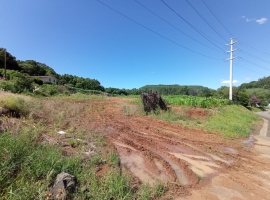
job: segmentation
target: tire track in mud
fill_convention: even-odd
[[[128,99],[116,98],[107,98],[101,101],[89,102],[92,110],[85,110],[84,117],[79,123],[89,129],[99,130],[105,136],[106,140],[115,145],[121,160],[121,166],[129,170],[134,176],[134,185],[138,184],[137,180],[153,185],[158,182],[167,183],[170,198],[177,199],[193,200],[202,199],[270,199],[269,195],[270,191],[270,162],[269,158],[261,155],[256,149],[243,143],[242,139],[227,140],[220,137],[216,134],[201,130],[187,128],[172,124],[145,116],[127,116],[124,111],[123,107],[128,105]],[[264,143],[256,144],[260,141],[255,141],[254,146],[261,147]]]
[[[150,118],[146,116],[126,116],[121,110],[121,106],[118,101],[111,102],[99,102],[96,107],[101,106],[105,109],[101,112],[97,110],[92,113],[95,118],[100,120],[94,123],[94,127],[105,133],[106,139],[115,145],[119,154],[121,160],[121,164],[131,171],[135,177],[139,178],[141,182],[145,182],[153,185],[159,182],[167,183],[170,182],[175,182],[186,188],[194,187],[199,183],[200,179],[217,174],[233,163],[234,156],[227,156],[231,153],[225,152],[220,153],[220,147],[228,148],[224,139],[219,138],[215,134],[200,130],[190,129],[175,125],[159,120]]]

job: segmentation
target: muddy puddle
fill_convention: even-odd
[[[194,177],[200,179],[216,173],[224,167],[218,163],[220,162],[229,166],[233,161],[224,159],[216,155],[205,152],[192,144],[176,142],[173,142],[170,138],[166,138],[163,143],[160,142],[161,138],[152,136],[149,134],[133,133],[133,137],[129,139],[126,135],[122,135],[115,138],[113,142],[117,148],[121,161],[122,166],[126,167],[130,172],[142,182],[144,182],[153,185],[159,182],[167,183],[170,182],[176,182],[183,186],[191,186],[194,181]],[[144,142],[143,148],[139,145]],[[233,151],[232,147],[229,151]],[[194,176],[190,176],[192,172]],[[228,149],[225,148],[224,151]]]

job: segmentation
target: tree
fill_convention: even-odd
[[[259,106],[261,102],[259,98],[254,95],[252,95],[249,99],[249,101],[250,105],[256,107],[258,104]]]
[[[21,69],[18,64],[16,60],[16,57],[12,56],[10,53],[6,51],[6,69],[13,70],[18,70],[20,71]],[[4,61],[5,53],[4,48],[0,48],[0,68],[4,68]]]
[[[243,106],[247,107],[249,103],[249,97],[247,91],[238,87],[239,88],[233,88],[233,102],[237,104],[239,104]]]

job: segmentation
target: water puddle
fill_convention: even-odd
[[[156,181],[160,181],[165,183],[169,181],[170,181],[170,179],[165,172],[164,172],[162,163],[156,160],[154,160],[154,163],[157,169],[158,169],[158,173],[156,174],[153,172],[157,170],[154,170],[148,169],[145,164],[145,161],[143,157],[137,154],[130,154],[128,155],[123,152],[120,152],[119,154],[121,161],[122,164],[131,172],[138,178],[143,182],[147,183],[152,186],[158,182]]]
[[[120,155],[121,163],[137,177],[143,182],[149,183],[151,185],[155,185],[153,184],[157,181],[151,176],[151,173],[146,167],[144,163],[144,159],[140,156],[136,154],[125,155],[123,152],[120,152],[119,157]]]
[[[217,161],[220,161],[227,164],[228,165],[229,165],[234,161],[228,161],[221,158],[212,154],[209,153],[205,153],[213,159]]]
[[[204,154],[209,156],[213,159],[217,161],[220,161],[229,165],[234,161],[228,161],[217,156],[209,153],[207,153],[196,147],[192,145],[185,143],[184,144]]]
[[[178,153],[169,152],[176,157],[186,161],[187,162],[191,165],[190,168],[194,173],[201,177],[204,177],[217,171],[216,170],[210,167],[221,168],[220,166],[212,162],[200,160],[194,160],[194,158],[204,159],[206,160],[210,160],[206,157],[202,156],[189,156]]]
[[[254,144],[255,140],[253,136],[250,136],[248,140],[244,140],[242,143],[246,146],[248,147],[252,147]]]
[[[182,186],[186,186],[190,183],[189,182],[185,175],[184,174],[183,170],[176,164],[172,161],[166,156],[162,153],[154,150],[151,151],[153,151],[160,156],[166,161],[168,162],[174,171],[177,178],[181,184]]]
[[[228,153],[236,155],[238,155],[238,151],[235,150],[229,147],[221,147],[220,149],[225,152]]]
[[[154,161],[157,168],[158,168],[159,172],[160,173],[158,178],[160,179],[158,180],[165,181],[169,181],[170,179],[164,171],[164,168],[162,163],[157,160]]]

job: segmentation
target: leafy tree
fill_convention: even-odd
[[[16,57],[12,55],[7,51],[6,54],[6,69],[13,70],[18,70],[20,71],[21,69],[18,64],[16,60]],[[4,48],[0,48],[0,68],[3,68],[4,70],[4,56],[5,58],[4,52]]]
[[[239,88],[234,88],[233,93],[233,102],[237,104],[239,104],[243,106],[247,107],[249,103],[249,97],[247,91],[243,89]]]
[[[80,77],[66,74],[62,75],[59,75],[58,84],[63,85],[67,84],[68,85],[74,87],[83,89],[88,90],[94,90],[105,91],[105,88],[102,86],[101,85],[99,81],[95,79],[85,78]]]
[[[57,77],[58,76],[56,72],[51,68],[45,64],[37,62],[33,60],[20,61],[19,59],[18,63],[21,69],[21,72],[28,74],[30,76],[53,76]]]

